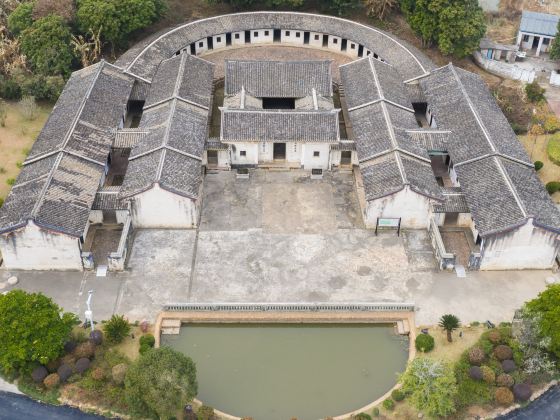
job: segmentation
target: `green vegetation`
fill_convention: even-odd
[[[486,32],[485,15],[476,0],[401,0],[401,9],[405,15],[410,26],[422,39],[423,45],[427,47],[435,44],[443,54],[452,54],[460,57],[464,57],[472,53],[478,48],[480,40]]]
[[[560,182],[556,181],[551,181],[546,184],[545,187],[549,194],[553,194],[558,191],[560,191]]]
[[[404,393],[400,390],[398,389],[394,389],[391,394],[391,398],[395,401],[398,402],[402,401],[405,397]]]
[[[103,329],[105,334],[108,342],[112,344],[117,344],[123,341],[123,340],[130,332],[131,327],[127,320],[121,315],[114,315],[104,324]]]
[[[545,101],[545,97],[544,94],[546,90],[540,86],[536,80],[527,84],[525,87],[525,92],[529,101],[533,103],[539,103]]]
[[[541,161],[535,161],[534,164],[535,170],[537,171],[541,170],[544,166],[544,163]]]
[[[425,353],[429,352],[434,349],[435,342],[433,337],[428,334],[420,334],[416,337],[415,342],[415,346],[417,350]]]
[[[15,8],[15,10],[8,16],[8,29],[13,35],[18,36],[25,30],[30,27],[33,23],[32,13],[34,4],[31,2],[24,2]]]
[[[128,370],[125,380],[125,393],[127,402],[133,414],[163,418],[169,418],[175,416],[178,410],[191,401],[196,396],[198,389],[195,364],[191,359],[184,355],[167,347],[163,347],[148,352],[140,357]]]
[[[445,330],[447,334],[447,338],[448,342],[452,342],[452,332],[460,327],[460,322],[459,318],[454,315],[450,314],[446,314],[441,317],[439,322],[439,326]]]
[[[0,356],[0,366],[3,371],[8,372],[18,371],[23,372],[29,372],[37,363],[46,364],[60,356],[63,351],[65,341],[69,336],[73,325],[76,321],[75,315],[68,313],[63,313],[61,308],[49,298],[39,293],[30,293],[20,290],[13,290],[5,295],[0,295]]]
[[[548,141],[547,148],[547,153],[549,160],[550,160],[557,165],[560,165],[560,132],[550,137]]]
[[[560,284],[549,285],[546,290],[540,293],[537,298],[527,302],[526,307],[529,315],[536,319],[539,330],[538,334],[541,340],[546,340],[546,349],[560,359]]]
[[[554,60],[559,59],[560,59],[560,38],[559,40],[557,36],[552,42],[549,52],[550,58]],[[559,33],[560,31],[560,22],[559,22],[557,27],[558,31]]]
[[[395,408],[395,404],[393,400],[389,398],[383,401],[382,405],[384,409],[391,411]]]
[[[155,346],[155,337],[151,334],[147,334],[140,337],[140,346],[139,350],[140,354],[144,354]]]

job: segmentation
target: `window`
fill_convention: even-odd
[[[334,38],[333,40],[333,44],[337,44],[338,43],[338,39]]]
[[[258,32],[255,31],[253,35],[254,35],[255,38],[258,37]]]
[[[318,41],[320,38],[320,36],[319,35],[315,35],[314,38],[314,39]]]
[[[246,155],[246,151],[242,150],[240,152],[240,156],[245,157]]]
[[[216,39],[216,42],[219,43],[221,42],[221,37],[218,36]]]
[[[266,36],[269,36],[269,31],[268,30],[264,32],[265,37]]]
[[[367,56],[370,56],[371,55],[371,51],[367,51]]]
[[[290,36],[290,31],[285,31],[285,35],[288,36]]]
[[[314,151],[313,153],[313,157],[318,157],[320,156],[320,152],[318,151]]]
[[[548,45],[550,42],[550,38],[543,38],[543,45]]]
[[[300,32],[296,32],[296,37],[299,38],[300,36]]]
[[[523,38],[523,42],[528,42],[529,40],[529,35],[524,35]]]
[[[235,34],[235,39],[240,39],[240,34],[238,33]]]
[[[351,49],[355,49],[355,44],[353,43],[351,43]]]
[[[204,43],[203,42],[199,42],[199,47],[201,47],[201,49],[204,45]]]

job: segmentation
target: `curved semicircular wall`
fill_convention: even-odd
[[[387,62],[396,68],[405,80],[410,80],[425,74],[435,66],[426,56],[414,47],[378,29],[344,19],[323,15],[289,12],[249,12],[214,17],[200,20],[185,24],[157,33],[134,46],[119,58],[115,64],[129,73],[149,82],[161,61],[183,51],[197,55],[224,48],[277,42],[283,45],[298,45],[319,48],[352,56],[357,58],[370,55]]]

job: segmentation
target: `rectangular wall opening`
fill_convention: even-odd
[[[231,46],[232,44],[232,35],[231,33],[227,33],[226,36],[226,46]]]
[[[273,152],[273,159],[276,160],[285,160],[286,158],[286,143],[274,143]]]
[[[273,34],[273,41],[274,43],[278,43],[281,42],[281,30],[279,29],[274,29]]]
[[[295,98],[263,98],[263,109],[276,109],[274,110],[283,109],[295,109]]]
[[[326,35],[323,35],[323,42],[322,46],[325,48],[329,47],[328,46],[328,35],[324,34]]]
[[[306,31],[305,33],[304,31],[304,45],[308,45],[310,42],[310,33]]]

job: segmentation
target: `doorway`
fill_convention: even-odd
[[[207,159],[208,165],[218,165],[218,151],[216,150],[207,150]]]
[[[350,151],[341,151],[341,157],[340,164],[343,165],[351,165],[352,159],[352,152]]]
[[[273,150],[273,159],[276,160],[285,160],[286,158],[286,143],[274,143]]]

